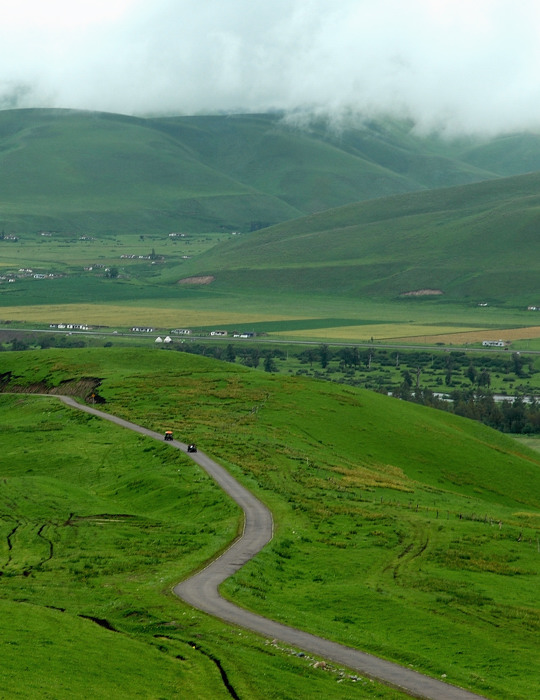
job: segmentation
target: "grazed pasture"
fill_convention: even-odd
[[[99,391],[108,410],[160,431],[166,422],[184,440],[193,440],[223,463],[273,509],[277,525],[274,541],[260,556],[226,584],[224,593],[241,604],[289,623],[393,659],[493,698],[520,700],[538,695],[538,678],[532,673],[538,653],[539,602],[537,580],[540,569],[538,554],[540,473],[539,455],[505,436],[470,421],[361,390],[310,380],[272,376],[226,363],[175,353],[110,348],[106,350],[48,351],[1,354],[2,367],[15,369],[20,386],[37,379],[55,386],[69,377],[97,375],[102,381]],[[162,501],[158,491],[141,486],[132,495],[155,508]],[[125,586],[141,591],[142,581],[134,580]],[[245,677],[235,656],[236,677]],[[199,619],[196,628],[207,639]]]

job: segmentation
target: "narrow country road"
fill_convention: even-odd
[[[203,453],[187,453],[187,445],[173,439],[170,445],[182,450],[206,471],[230,497],[234,499],[244,511],[245,516],[243,533],[224,553],[195,575],[174,586],[174,593],[189,605],[232,624],[246,628],[264,636],[282,641],[323,658],[357,671],[362,674],[397,688],[414,697],[435,700],[478,700],[481,696],[426,676],[407,668],[360,651],[273,621],[245,610],[222,598],[218,591],[219,585],[238,570],[270,541],[273,535],[273,520],[269,510],[222,467]],[[163,440],[163,435],[90,406],[84,405],[67,396],[55,395],[67,405],[94,415],[152,438]]]

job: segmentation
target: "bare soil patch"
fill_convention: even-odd
[[[195,276],[182,279],[178,281],[178,284],[201,285],[211,284],[216,278],[213,276],[210,275],[206,276]]]
[[[89,377],[85,377],[78,379],[61,381],[58,386],[52,386],[45,382],[37,382],[24,385],[20,385],[16,383],[17,378],[12,376],[12,373],[9,371],[0,375],[0,393],[42,394],[55,395],[66,395],[81,398],[85,400],[92,400],[92,403],[98,404],[105,403],[105,399],[98,394],[97,392],[102,380],[98,378]]]
[[[438,295],[442,295],[443,291],[439,289],[421,289],[419,290],[410,291],[401,293],[400,296],[419,296]]]

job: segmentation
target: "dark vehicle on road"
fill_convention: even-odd
[[[197,452],[197,448],[195,444],[189,444],[187,448],[187,452],[193,453]]]
[[[173,432],[170,430],[165,431],[164,440],[168,441],[172,441],[173,439]]]

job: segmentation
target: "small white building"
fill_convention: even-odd
[[[506,343],[504,341],[500,340],[494,341],[496,340],[484,340],[483,342],[482,340],[482,345],[488,347],[505,347]]]

